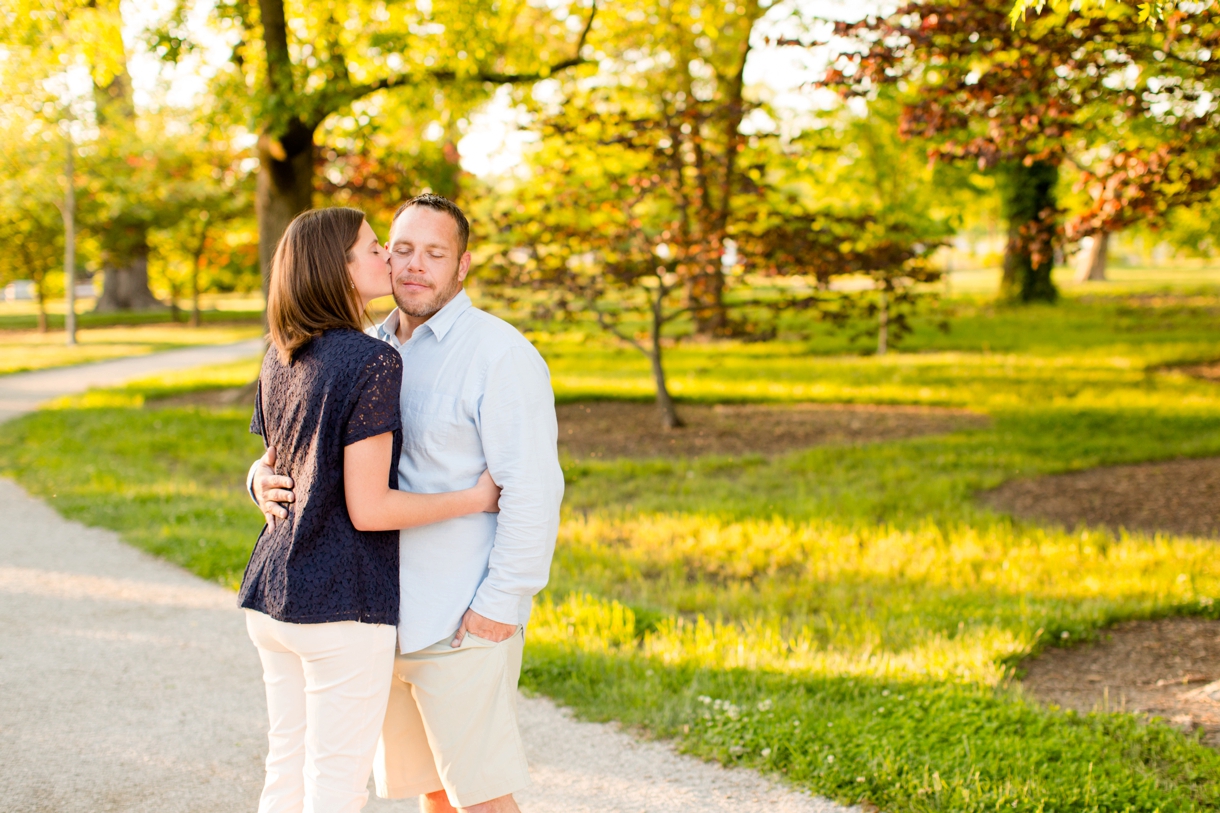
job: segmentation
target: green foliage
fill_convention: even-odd
[[[1168,20],[1190,18],[1199,15],[1215,14],[1220,8],[1220,3],[1210,0],[1180,2],[1176,0],[1149,0],[1145,2],[1138,0],[1117,0],[1116,5],[1127,5],[1136,8],[1138,21],[1154,28]],[[1110,0],[1015,0],[1010,14],[1014,27],[1029,17],[1030,13],[1040,14],[1047,10],[1059,13],[1075,12],[1087,15],[1105,15]]]
[[[44,131],[42,138],[24,139],[15,126],[0,130],[0,172],[6,181],[0,188],[0,242],[10,248],[0,254],[0,286],[17,279],[34,281],[42,330],[47,328],[45,304],[54,287],[62,291],[62,272],[63,242],[63,224],[59,207],[63,203],[60,184],[47,182],[57,180],[62,171],[67,144]]]

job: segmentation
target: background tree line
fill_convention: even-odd
[[[331,202],[362,206],[380,223],[398,201],[425,188],[456,198],[475,214],[482,269],[478,287],[521,323],[569,321],[608,331],[650,357],[662,421],[681,424],[664,379],[664,350],[675,338],[766,340],[818,321],[872,325],[877,353],[894,346],[943,270],[936,251],[997,197],[1007,232],[1001,295],[1012,302],[1054,301],[1053,259],[1085,236],[1092,237],[1091,275],[1103,277],[1108,234],[1126,228],[1160,229],[1195,250],[1206,250],[1217,207],[1217,17],[1214,6],[1041,4],[1016,11],[1007,0],[911,2],[886,15],[833,20],[811,18],[803,5],[750,0],[532,3],[226,0],[207,6],[181,0],[164,17],[125,21],[119,0],[17,0],[0,13],[4,155],[0,231],[14,248],[0,256],[0,276],[33,279],[41,300],[54,293],[63,245],[62,198],[69,180],[78,190],[81,256],[103,281],[98,310],[166,307],[150,292],[150,275],[174,305],[207,290],[256,290],[284,225],[300,210]],[[519,167],[496,178],[463,173],[459,143],[471,117],[493,98],[507,99],[532,138]],[[796,113],[776,103],[773,84],[751,73],[752,60],[784,49],[812,56],[796,91],[807,101]],[[168,92],[167,80],[140,91],[133,79],[154,63],[165,76],[194,72],[206,80],[188,103]],[[76,157],[73,178],[64,177],[65,148]]]

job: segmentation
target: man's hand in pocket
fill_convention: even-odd
[[[460,627],[450,645],[454,648],[459,647],[468,631],[479,638],[496,643],[506,640],[516,632],[518,626],[511,624],[506,624],[494,621],[483,616],[470,609],[465,612]]]

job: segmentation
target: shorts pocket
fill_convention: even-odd
[[[485,648],[494,648],[510,641],[521,633],[522,627],[518,625],[514,633],[507,638],[500,642],[494,642],[476,635],[468,630],[461,644],[461,648],[466,648],[467,641],[471,641],[473,646]]]

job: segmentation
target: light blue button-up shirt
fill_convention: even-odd
[[[401,399],[404,441],[399,463],[399,489],[423,494],[471,488],[485,468],[502,489],[499,514],[480,513],[400,532],[401,606],[398,641],[402,652],[414,652],[454,634],[467,607],[496,622],[527,624],[534,595],[546,585],[557,534],[564,483],[557,450],[557,425],[548,368],[537,350],[510,324],[474,307],[464,290],[401,343],[397,340],[398,310],[370,332],[399,349],[404,365]]]

